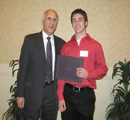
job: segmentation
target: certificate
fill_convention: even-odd
[[[81,83],[82,82],[82,78],[78,77],[76,74],[76,68],[83,67],[83,65],[84,59],[82,58],[76,57],[72,57],[68,56],[58,55],[57,59],[56,68],[56,78],[59,79],[70,81],[75,82]]]

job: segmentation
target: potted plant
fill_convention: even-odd
[[[114,86],[112,91],[111,93],[113,96],[113,102],[108,105],[106,112],[106,120],[130,120],[130,61],[128,61],[127,63],[126,58],[124,62],[119,61],[119,62],[115,64],[113,68],[112,79],[116,76],[120,78],[118,78],[118,83]]]
[[[11,97],[8,101],[9,108],[7,110],[3,115],[2,118],[2,120],[22,120],[22,116],[23,110],[19,108],[18,107],[16,102],[17,94],[17,79],[12,86],[11,84],[10,91],[11,95],[12,93]],[[19,64],[19,60],[12,60],[9,65],[11,68],[12,66],[12,75],[14,78],[15,73],[18,72],[19,68],[18,70]]]
[[[3,115],[2,118],[2,120],[23,120],[23,114],[22,116],[23,112],[23,109],[20,109],[17,105],[16,99],[17,97],[17,79],[12,86],[11,84],[10,91],[10,93],[12,93],[11,97],[8,101],[9,108],[7,110]],[[14,78],[15,73],[17,73],[19,69],[19,60],[11,60],[10,64],[9,62],[9,67],[12,67],[12,75]],[[41,120],[41,112],[40,115],[39,120]]]

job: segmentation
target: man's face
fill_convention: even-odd
[[[76,13],[78,14],[74,14],[72,18],[72,26],[75,31],[76,34],[81,34],[79,33],[83,34],[81,33],[86,33],[86,27],[88,23],[89,22],[85,22],[84,17],[80,14]]]
[[[56,13],[53,11],[47,11],[45,15],[45,17],[46,18],[42,19],[42,23],[44,32],[50,36],[51,35],[55,32],[57,25],[58,21],[58,17]]]

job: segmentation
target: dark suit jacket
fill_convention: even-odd
[[[38,33],[32,34],[26,36],[21,50],[20,63],[19,70],[17,78],[17,96],[20,97],[24,97],[26,105],[32,108],[30,109],[34,109],[41,104],[41,102],[43,94],[43,86],[45,86],[46,66],[46,60],[44,46],[42,34],[42,32]],[[54,35],[55,50],[56,56],[59,54],[62,47],[65,42],[60,38]],[[57,99],[56,90],[57,92],[57,81],[55,78],[54,82],[54,86],[53,91],[55,95],[56,99]]]

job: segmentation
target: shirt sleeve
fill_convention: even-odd
[[[101,45],[100,45],[96,48],[95,52],[96,50],[95,59],[95,69],[91,71],[88,71],[88,75],[87,79],[92,80],[96,79],[100,79],[104,77],[106,74],[108,69],[105,61],[103,50]]]
[[[57,93],[58,97],[58,101],[64,100],[63,94],[65,82],[64,80],[58,79],[58,83],[57,81],[58,87]]]

